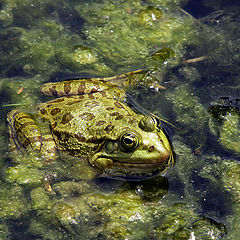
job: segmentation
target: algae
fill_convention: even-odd
[[[8,185],[1,183],[0,198],[0,205],[1,211],[0,216],[1,220],[16,219],[27,215],[29,210],[31,209],[30,203],[28,202],[23,190],[20,186]]]
[[[183,13],[180,9],[187,4],[188,0],[106,1],[62,1],[36,0],[32,1],[2,0],[0,4],[0,64],[1,74],[0,85],[1,111],[5,117],[7,111],[13,108],[35,114],[35,106],[46,99],[39,94],[38,85],[51,79],[62,81],[64,77],[95,76],[108,76],[141,68],[147,69],[142,78],[134,80],[135,87],[129,92],[142,107],[176,125],[172,142],[177,158],[176,165],[165,176],[138,182],[125,182],[103,179],[94,179],[94,174],[81,163],[74,165],[72,160],[60,161],[51,165],[50,169],[42,164],[41,159],[23,157],[14,163],[8,156],[4,121],[1,117],[1,189],[0,206],[1,210],[0,239],[30,239],[140,239],[239,239],[239,101],[226,108],[216,108],[218,120],[207,110],[216,104],[216,99],[223,96],[232,96],[239,99],[239,20],[237,7],[228,5],[225,1],[201,1],[204,5],[218,11],[226,4],[225,13],[217,17],[216,13],[199,20]],[[187,64],[186,60],[195,58],[200,56],[206,56],[206,61]],[[43,181],[46,176],[50,178],[51,192],[47,191]],[[163,85],[166,89],[160,91],[159,84]]]
[[[230,150],[234,152],[235,152],[238,156],[240,152],[239,145],[240,147],[239,128],[240,120],[239,118],[240,116],[238,107],[230,106],[219,105],[215,105],[210,108],[209,111],[210,112],[212,116],[209,120],[209,127],[211,131],[214,135],[218,136],[220,144],[226,149]]]

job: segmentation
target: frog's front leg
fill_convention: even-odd
[[[10,142],[10,150],[16,157],[20,153],[25,153],[25,149],[27,153],[35,152],[39,154],[43,158],[45,163],[49,162],[55,159],[57,154],[56,150],[56,146],[52,136],[50,133],[43,133],[34,120],[30,115],[16,110],[11,110],[13,111],[9,112],[7,118],[9,134]]]

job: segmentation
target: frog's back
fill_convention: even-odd
[[[71,149],[80,148],[83,144],[87,143],[96,145],[93,147],[95,147],[105,139],[109,139],[116,140],[121,132],[123,128],[127,128],[129,126],[137,125],[141,117],[136,114],[133,110],[126,105],[112,98],[105,97],[95,98],[84,97],[80,95],[78,96],[71,96],[59,98],[39,105],[39,115],[50,122],[50,127],[52,132],[56,137],[58,145],[69,149],[69,145],[71,145]]]

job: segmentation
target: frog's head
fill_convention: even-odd
[[[158,173],[163,173],[174,161],[173,153],[168,139],[156,119],[150,116],[144,116],[135,127],[127,127],[123,128],[116,139],[106,140],[94,155],[89,161],[93,167],[99,169],[102,174],[108,176],[126,178],[135,178],[150,177]]]

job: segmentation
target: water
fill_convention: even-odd
[[[240,150],[239,101],[240,97],[239,66],[240,59],[239,44],[239,1],[180,1],[141,1],[62,1],[0,1],[0,22],[1,26],[0,41],[0,91],[1,107],[0,132],[1,172],[0,209],[0,239],[174,239],[239,239],[239,179],[240,169],[239,162]],[[128,90],[130,97],[143,108],[168,121],[174,125],[170,130],[175,132],[171,139],[176,156],[176,164],[165,176],[136,182],[126,182],[112,179],[82,180],[75,177],[78,170],[87,175],[78,165],[65,165],[69,177],[61,178],[61,172],[51,183],[56,195],[50,195],[42,186],[41,171],[33,164],[14,165],[8,154],[6,129],[5,122],[7,113],[12,109],[34,113],[37,103],[48,100],[39,93],[38,87],[45,82],[80,77],[112,76],[137,69],[144,69],[147,73],[140,83]],[[156,83],[165,86],[165,90],[156,91]],[[56,164],[55,168],[51,169],[49,177],[60,167]]]

